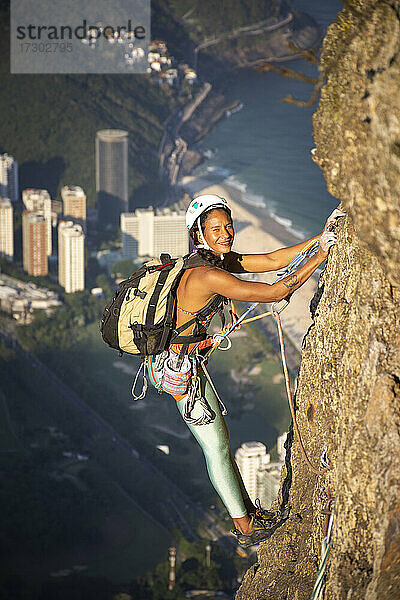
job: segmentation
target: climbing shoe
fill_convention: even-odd
[[[262,508],[260,500],[257,498],[255,501],[255,507],[256,509],[254,513],[255,517],[264,522],[264,527],[269,528],[279,521],[285,520],[289,514],[289,510],[286,506],[283,510],[267,510]]]
[[[250,524],[252,528],[249,534],[244,534],[237,529],[231,530],[231,534],[235,536],[239,544],[242,548],[246,548],[250,546],[256,545],[263,541],[267,539],[271,536],[272,532],[271,528],[267,529],[264,522],[260,519],[254,515],[252,515]]]

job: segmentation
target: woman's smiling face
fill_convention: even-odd
[[[213,252],[220,254],[224,254],[230,252],[234,239],[234,230],[232,220],[228,213],[224,210],[218,209],[213,209],[208,214],[203,227],[203,234],[206,241]],[[199,241],[201,244],[201,239],[199,233],[197,233]]]

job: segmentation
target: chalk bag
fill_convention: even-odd
[[[191,374],[191,363],[187,355],[180,359],[179,355],[170,350],[168,358],[165,360],[161,386],[164,391],[173,395],[184,395],[187,391]]]

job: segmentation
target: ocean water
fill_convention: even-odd
[[[243,192],[243,199],[249,209],[266,219],[274,218],[300,238],[318,233],[330,212],[338,205],[338,200],[329,194],[321,171],[311,158],[311,151],[314,146],[312,135],[312,114],[317,110],[317,104],[310,108],[301,108],[279,101],[289,94],[299,99],[308,99],[312,92],[312,86],[271,72],[263,74],[248,69],[237,73],[236,80],[232,83],[229,96],[241,102],[242,107],[220,122],[198,147],[207,155],[206,161],[197,169],[196,173],[225,179]],[[309,13],[325,32],[328,25],[335,20],[336,14],[343,8],[340,0],[295,0],[292,4],[295,9]],[[313,76],[317,75],[317,69],[303,61],[298,60],[285,63],[289,67]]]

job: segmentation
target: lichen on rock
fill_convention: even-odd
[[[338,244],[331,252],[312,305],[313,323],[304,340],[296,396],[297,418],[307,452],[316,467],[325,448],[331,469],[320,477],[310,472],[302,456],[296,438],[289,445],[290,490],[286,469],[283,474],[280,495],[291,507],[290,516],[259,549],[257,565],[248,572],[236,596],[237,600],[309,600],[316,576],[325,522],[324,510],[328,497],[334,496],[332,546],[326,575],[325,600],[394,600],[400,597],[400,206],[400,23],[398,3],[373,0],[345,2],[345,8],[328,30],[321,54],[321,67],[328,76],[313,123],[313,131],[316,144],[315,160],[321,166],[330,192],[340,200],[347,217],[337,228]]]

